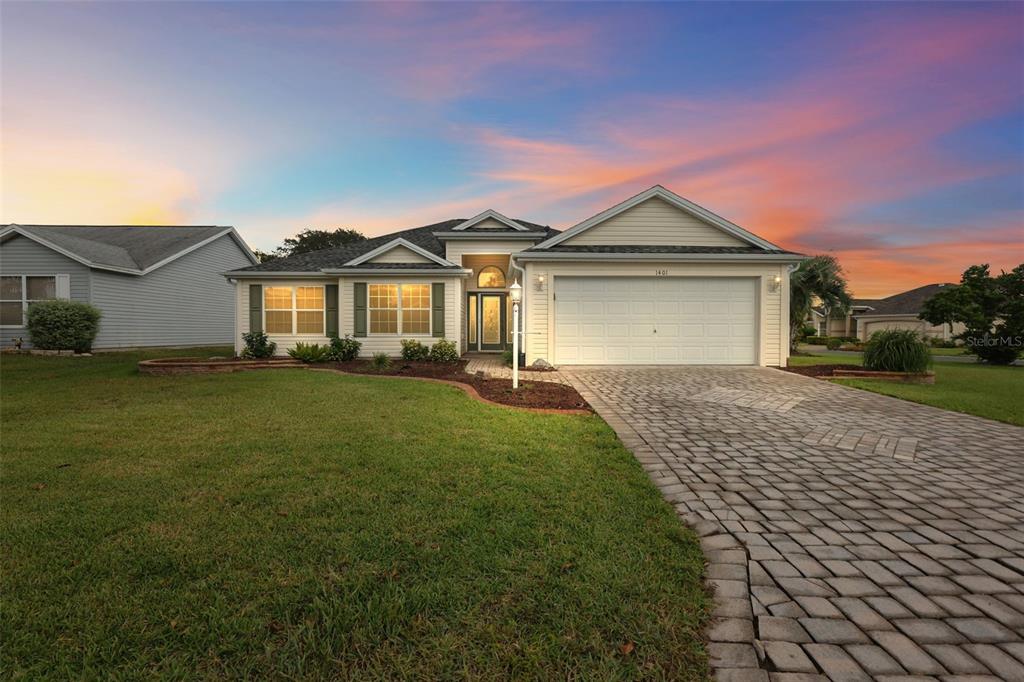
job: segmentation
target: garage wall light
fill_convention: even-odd
[[[772,293],[776,293],[780,290],[781,286],[781,275],[775,275],[769,279],[768,286],[768,290]]]
[[[545,274],[539,274],[536,276],[535,287],[535,291],[543,291],[546,278]]]

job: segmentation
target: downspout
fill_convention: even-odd
[[[525,269],[516,264],[514,255],[510,255],[510,264],[511,268],[521,273],[522,297],[522,301],[520,307],[520,316],[519,345],[520,353],[525,354],[526,319],[525,312],[528,306],[527,302],[529,285],[526,281],[526,276]]]

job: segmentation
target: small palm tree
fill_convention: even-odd
[[[827,320],[832,313],[846,313],[852,304],[852,298],[847,290],[847,282],[841,266],[836,258],[830,255],[818,255],[803,261],[790,277],[791,292],[790,297],[790,338],[791,352],[796,350],[797,331],[803,326],[815,302],[818,301],[824,312]]]

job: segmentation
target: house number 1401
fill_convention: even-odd
[[[666,269],[656,269],[655,271],[655,275],[658,276],[667,276],[670,272]]]

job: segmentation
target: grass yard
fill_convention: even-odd
[[[1003,367],[968,363],[934,362],[932,368],[936,375],[936,381],[934,385],[903,384],[870,379],[842,379],[837,382],[850,386],[933,406],[1024,426],[1024,367],[1013,366]],[[862,355],[794,356],[790,358],[790,365],[841,364],[861,365]]]
[[[635,461],[600,418],[519,413],[476,403],[454,387],[287,369],[175,378],[138,376],[134,364],[144,354],[123,352],[84,359],[4,355],[0,360],[2,450],[0,580],[3,593],[0,662],[4,677],[56,678],[619,679],[705,679],[708,675],[701,633],[710,606],[701,584],[703,561],[695,538],[678,520]]]

